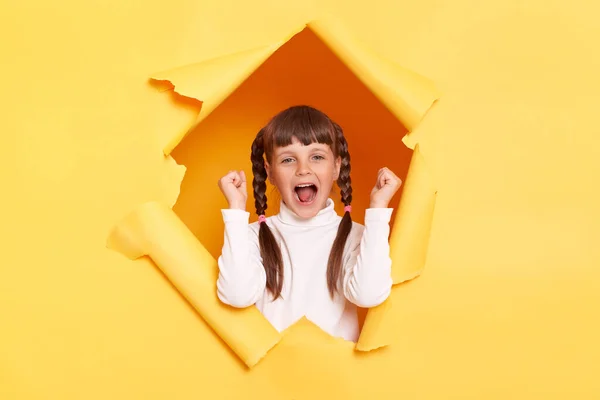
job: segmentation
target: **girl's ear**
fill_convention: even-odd
[[[334,170],[334,180],[337,180],[339,176],[340,172],[341,164],[341,157],[337,157],[335,161]]]
[[[266,161],[264,161],[264,164],[267,175],[267,177],[270,183],[272,184],[271,172],[269,163]]]

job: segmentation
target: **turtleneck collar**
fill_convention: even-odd
[[[334,221],[338,216],[334,207],[334,201],[328,197],[325,208],[319,211],[315,217],[308,219],[302,219],[285,205],[283,201],[280,202],[280,211],[277,217],[282,223],[290,225],[301,226],[324,226]]]

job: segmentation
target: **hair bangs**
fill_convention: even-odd
[[[293,106],[281,112],[273,118],[267,126],[265,132],[265,152],[268,159],[272,154],[274,146],[280,147],[284,147],[292,144],[294,138],[304,145],[308,145],[315,143],[325,144],[331,146],[333,152],[337,155],[337,149],[335,145],[335,129],[329,118],[323,113],[309,106]]]

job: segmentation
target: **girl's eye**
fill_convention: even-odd
[[[282,163],[287,163],[293,161],[293,159],[291,158],[286,158],[282,160]]]
[[[324,158],[324,157],[320,155],[316,155],[315,154],[314,159],[319,160],[323,160]]]

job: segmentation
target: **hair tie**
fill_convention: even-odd
[[[349,212],[350,213],[352,209],[352,206],[350,205],[348,205],[344,207],[344,211],[347,212]]]
[[[258,218],[258,222],[259,224],[265,222],[266,222],[266,218],[265,215],[260,215]]]

